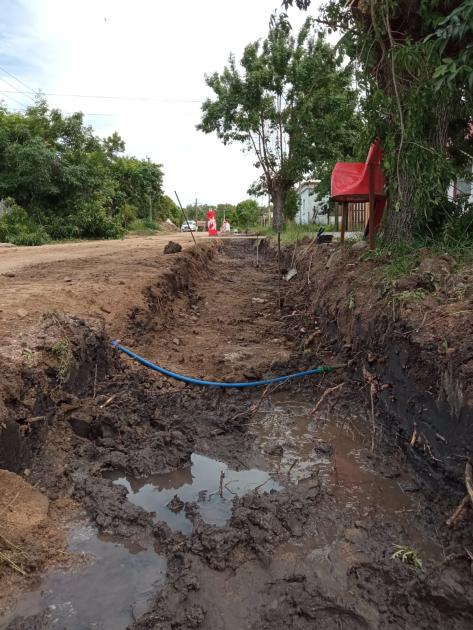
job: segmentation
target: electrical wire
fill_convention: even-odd
[[[175,104],[176,103],[201,103],[203,100],[185,99],[170,99],[151,97],[107,95],[95,95],[79,94],[33,91],[26,91],[16,90],[11,92],[12,93],[27,95],[35,95],[40,94],[46,96],[50,96],[71,98],[100,99],[126,101],[155,102]]]
[[[26,111],[26,109],[25,105],[11,96],[11,95],[4,91],[0,90],[0,94],[5,94],[5,96],[17,104],[21,107],[21,111]]]
[[[9,81],[3,77],[0,77],[0,80],[8,85],[13,88],[15,88],[17,87]],[[35,102],[34,99],[27,95],[27,98],[34,103]],[[6,93],[11,94],[9,93],[13,93],[8,90],[6,90]],[[17,92],[16,88],[14,94],[15,93],[18,93]]]
[[[4,72],[5,73],[19,83],[24,86],[27,90],[31,90],[30,94],[31,93],[35,95],[36,93],[31,86],[29,86],[21,80],[17,78],[17,77],[1,66],[0,67],[0,71]]]

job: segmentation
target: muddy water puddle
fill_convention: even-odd
[[[86,630],[94,628],[102,630],[123,630],[135,619],[148,610],[151,599],[165,579],[166,561],[164,557],[156,553],[152,547],[146,548],[131,544],[125,546],[112,538],[99,535],[95,529],[88,525],[78,525],[69,530],[69,550],[84,555],[83,562],[71,571],[54,571],[46,575],[38,588],[24,595],[13,610],[6,616],[0,619],[0,629],[7,628],[12,621],[20,617],[25,618],[40,614],[44,615],[41,627],[47,627],[71,630]]]
[[[388,477],[378,473],[373,467],[371,461],[371,436],[368,422],[356,417],[340,419],[333,415],[328,417],[314,414],[314,405],[304,400],[298,400],[280,392],[269,399],[266,409],[260,411],[252,422],[257,447],[264,452],[281,481],[285,479],[293,483],[304,483],[305,479],[315,476],[321,477],[345,512],[350,511],[355,519],[362,519],[369,515],[377,515],[382,522],[396,524],[408,534],[410,543],[425,551],[431,556],[439,552],[437,545],[420,531],[414,522],[417,509],[416,498],[417,483],[405,472],[394,469]]]
[[[280,484],[267,472],[258,469],[238,470],[231,469],[223,462],[193,452],[191,459],[191,466],[166,474],[158,474],[142,479],[135,479],[118,472],[107,473],[106,477],[121,485],[125,486],[128,492],[128,500],[148,511],[157,513],[155,519],[164,521],[174,530],[187,534],[192,532],[192,523],[186,515],[183,503],[196,501],[201,516],[207,523],[222,526],[230,519],[234,497],[243,495],[256,489],[267,491],[280,489]]]

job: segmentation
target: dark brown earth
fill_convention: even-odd
[[[167,582],[157,590],[148,612],[131,624],[133,628],[282,629],[335,628],[471,628],[473,624],[473,583],[469,556],[473,532],[470,507],[454,530],[444,524],[464,494],[463,469],[471,448],[468,363],[469,339],[443,357],[433,336],[419,338],[418,326],[443,312],[427,308],[425,317],[406,299],[387,312],[388,299],[378,292],[375,261],[359,261],[359,252],[305,242],[296,251],[297,276],[282,286],[283,309],[277,309],[278,283],[275,253],[266,241],[259,245],[259,268],[256,263],[254,242],[208,243],[165,258],[170,262],[139,288],[139,301],[126,283],[117,316],[127,315],[118,323],[113,304],[105,322],[88,313],[78,318],[72,301],[65,313],[49,310],[22,327],[26,351],[21,357],[1,359],[0,406],[0,465],[27,479],[23,483],[39,487],[47,502],[65,501],[84,510],[99,531],[133,543],[151,542],[167,559]],[[127,499],[127,491],[103,475],[116,470],[137,479],[187,466],[193,452],[220,459],[237,470],[255,467],[271,472],[281,485],[279,492],[262,487],[234,499],[230,520],[223,526],[210,525],[201,517],[198,503],[175,504],[194,524],[190,534],[179,533]],[[347,369],[321,378],[299,380],[267,390],[219,390],[189,386],[160,377],[118,354],[110,344],[117,331],[122,344],[174,371],[209,380],[244,380],[265,378],[324,364],[347,363]],[[305,458],[299,453],[291,464],[284,455],[299,447],[295,422],[291,417],[266,421],[279,398],[308,405],[315,420],[314,436],[304,434],[308,453],[321,452],[331,461],[328,478],[316,467],[307,468],[301,478],[293,474]],[[45,612],[9,623],[8,628],[50,628],[52,617]],[[39,532],[9,531],[10,541],[24,549],[42,538]],[[422,559],[422,568],[392,557],[397,545],[416,550]],[[350,485],[356,477],[359,485],[375,483],[375,499],[351,494]],[[25,567],[24,587],[47,567],[39,562]],[[0,600],[5,607],[22,583],[17,578]],[[48,524],[60,536],[61,526],[51,507]],[[15,572],[9,565],[0,564],[1,584]],[[65,545],[49,546],[59,563]],[[357,444],[359,461],[350,457],[351,440]],[[0,550],[10,555],[13,549],[0,537]],[[392,495],[393,478],[400,489]],[[447,292],[455,280],[443,283]]]

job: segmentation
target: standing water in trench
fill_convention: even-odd
[[[283,393],[276,393],[267,400],[266,408],[257,413],[254,422],[255,450],[265,453],[267,471],[257,469],[235,470],[218,460],[195,453],[191,455],[191,465],[169,473],[136,480],[119,472],[109,472],[103,475],[128,489],[128,500],[148,511],[156,513],[155,520],[163,520],[175,531],[190,535],[192,524],[179,502],[197,502],[199,511],[206,522],[218,526],[224,526],[232,514],[232,498],[254,491],[261,492],[278,491],[288,484],[301,483],[315,473],[322,477],[324,485],[331,489],[343,508],[366,516],[374,510],[401,523],[416,507],[411,497],[403,488],[413,482],[406,476],[388,480],[371,470],[364,454],[366,440],[356,418],[341,422],[334,418],[316,420],[308,401]],[[164,557],[156,553],[152,547],[127,546],[102,536],[89,526],[73,527],[70,533],[70,550],[93,556],[84,567],[80,567],[72,573],[53,572],[44,579],[39,588],[26,595],[19,603],[14,612],[1,622],[0,628],[6,628],[13,618],[34,615],[43,611],[51,625],[62,624],[70,630],[84,630],[88,628],[118,629],[124,628],[147,609],[150,599],[164,582],[166,565]],[[431,553],[436,551],[434,543],[405,521],[409,538],[421,550]],[[328,543],[336,537],[336,529],[328,522],[321,538]],[[176,494],[179,499],[177,511],[172,502]],[[223,471],[224,477],[220,489],[220,476]]]
[[[185,516],[183,502],[197,502],[200,514],[207,523],[219,526],[223,526],[231,516],[233,497],[243,495],[260,488],[265,491],[276,490],[282,487],[266,472],[256,469],[235,471],[222,462],[193,452],[191,456],[191,466],[166,474],[154,475],[144,479],[135,479],[116,472],[104,475],[116,483],[127,488],[129,501],[148,511],[156,513],[156,520],[164,520],[173,530],[188,534],[192,531],[192,522]],[[171,503],[175,497],[179,497],[175,508]]]
[[[166,559],[155,552],[152,546],[144,547],[108,536],[98,534],[95,528],[89,525],[75,525],[69,532],[69,551],[83,555],[80,565],[69,572],[53,571],[43,579],[38,587],[25,595],[10,614],[0,619],[0,629],[8,628],[11,621],[40,615],[41,621],[38,627],[74,630],[87,630],[93,628],[104,630],[116,630],[123,629],[147,610],[152,597],[163,583],[166,570]],[[25,621],[21,628],[30,628],[30,621]]]

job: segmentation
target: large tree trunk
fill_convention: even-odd
[[[420,151],[427,150],[420,147],[413,149],[412,145],[408,146],[404,145],[400,158],[399,176],[396,185],[396,192],[390,200],[384,216],[382,235],[384,240],[391,242],[405,242],[412,239],[414,226],[422,207],[418,207],[419,202],[416,203],[416,187],[425,185],[417,172],[408,166],[405,159],[407,152],[415,150]],[[431,111],[432,119],[431,134],[425,143],[430,151],[441,154],[448,145],[448,127],[450,119],[450,102],[439,98],[433,106]],[[445,198],[447,194],[448,180],[440,184],[440,188],[436,192],[440,197],[442,193],[442,185],[444,186]]]
[[[272,191],[271,196],[273,203],[273,230],[276,232],[281,232],[283,228],[284,220],[284,214],[283,212],[285,199],[288,191],[286,187],[280,185],[278,186],[274,186]]]
[[[410,241],[412,238],[412,233],[417,212],[416,208],[413,201],[415,185],[419,185],[416,174],[408,170],[401,167],[397,184],[397,194],[388,200],[388,204],[384,215],[382,231],[382,236],[383,240],[393,243]]]

